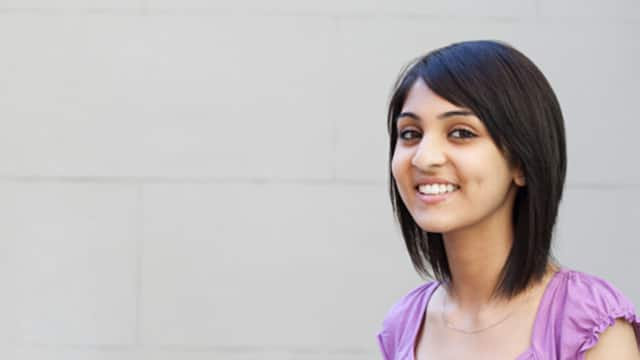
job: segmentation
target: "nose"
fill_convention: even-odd
[[[438,142],[440,140],[424,135],[413,156],[411,161],[412,165],[424,171],[428,170],[433,167],[437,167],[441,166],[446,162],[446,158],[443,146]]]

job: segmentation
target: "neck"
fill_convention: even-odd
[[[451,281],[447,289],[448,294],[459,306],[470,310],[483,308],[491,302],[495,288],[499,280],[500,273],[506,261],[513,241],[512,234],[508,231],[502,231],[498,232],[496,228],[490,224],[486,224],[480,231],[476,227],[472,230],[456,232],[455,234],[443,234],[445,246],[451,274]]]
[[[446,288],[450,298],[456,303],[459,308],[474,312],[486,307],[493,301],[495,301],[494,290],[499,280],[499,276],[509,254],[513,241],[513,227],[511,220],[512,206],[502,206],[499,210],[479,223],[451,232],[442,234],[451,274],[451,281]],[[506,203],[513,204],[513,200]]]

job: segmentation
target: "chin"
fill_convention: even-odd
[[[451,224],[444,223],[440,222],[428,221],[418,221],[417,224],[421,229],[427,232],[436,233],[445,233],[451,231],[452,227]]]

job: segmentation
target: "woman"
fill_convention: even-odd
[[[531,61],[509,45],[491,41],[475,41],[454,44],[431,52],[408,67],[397,81],[388,109],[388,129],[390,136],[390,193],[393,207],[414,267],[423,275],[430,276],[430,268],[437,280],[422,285],[399,300],[385,317],[378,341],[385,359],[623,359],[640,359],[640,321],[631,302],[615,288],[600,278],[559,266],[550,253],[551,238],[565,179],[566,159],[564,126],[559,104],[547,80]]]

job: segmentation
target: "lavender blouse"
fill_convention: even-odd
[[[537,311],[530,347],[515,360],[584,359],[585,352],[596,344],[601,333],[614,323],[616,319],[622,318],[632,324],[635,330],[637,341],[640,347],[640,318],[635,313],[633,304],[618,290],[602,279],[582,272],[561,268],[548,283]],[[394,304],[384,319],[382,329],[376,337],[385,360],[414,360],[414,351],[417,334],[431,296],[440,283],[433,281],[414,289]]]

